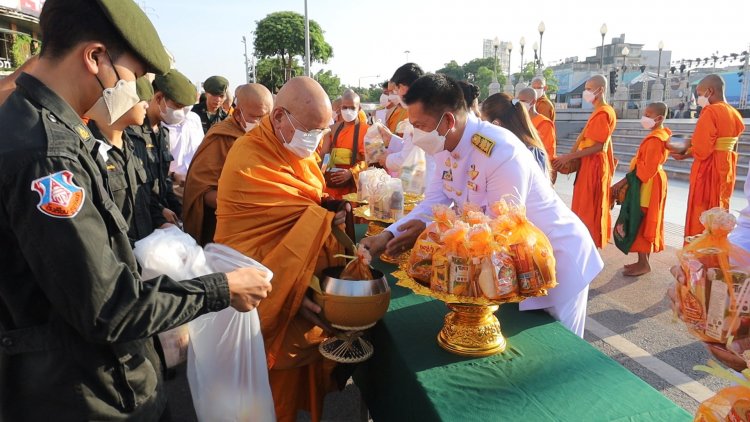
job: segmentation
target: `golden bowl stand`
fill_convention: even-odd
[[[451,311],[445,317],[445,322],[437,338],[438,344],[444,349],[455,354],[472,357],[483,357],[503,352],[506,348],[506,341],[501,332],[500,323],[494,314],[498,309],[499,305],[482,305],[451,303],[446,304]]]

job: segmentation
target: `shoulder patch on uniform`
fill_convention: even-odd
[[[65,170],[34,180],[31,184],[31,190],[36,192],[40,195],[40,200],[37,207],[42,213],[55,218],[71,218],[75,217],[82,207],[85,199],[85,191],[73,182],[73,175],[69,170]]]
[[[495,145],[495,141],[492,140],[480,134],[474,134],[471,139],[471,142],[473,146],[485,155],[489,157]]]
[[[84,141],[88,140],[91,136],[90,132],[82,125],[78,125],[74,128],[78,134]]]

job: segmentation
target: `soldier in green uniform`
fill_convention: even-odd
[[[227,79],[221,76],[210,76],[203,84],[206,99],[193,107],[192,111],[200,117],[203,128],[204,134],[207,133],[211,126],[223,120],[227,117],[227,112],[223,110],[222,106],[226,98],[229,83]]]
[[[148,105],[154,94],[150,81],[145,76],[137,79],[136,86],[139,102],[110,126],[103,122],[106,110],[93,109],[86,113],[90,120],[88,126],[95,139],[103,143],[98,147],[105,162],[109,187],[113,199],[128,225],[128,236],[132,245],[152,233],[155,228],[153,221],[155,217],[159,221],[164,219],[160,208],[151,206],[152,187],[148,182],[147,174],[142,161],[134,155],[134,142],[123,130],[130,125],[143,126]]]
[[[42,49],[37,67],[16,79],[17,88],[0,108],[0,226],[0,419],[6,421],[160,420],[167,402],[152,335],[184,323],[204,313],[221,310],[230,305],[243,312],[254,308],[270,289],[263,272],[247,268],[177,282],[166,277],[140,281],[128,239],[126,222],[108,193],[107,172],[94,138],[79,117],[103,100],[112,123],[134,105],[135,79],[148,71],[165,74],[169,69],[169,61],[154,27],[133,0],[47,0],[40,15]]]
[[[153,83],[154,94],[149,104],[146,118],[142,125],[133,125],[127,128],[126,132],[134,143],[136,156],[142,161],[147,174],[148,182],[152,189],[152,207],[156,207],[158,211],[153,220],[155,229],[161,227],[166,223],[179,224],[178,216],[182,214],[182,205],[180,200],[174,192],[173,181],[169,173],[170,164],[173,160],[170,150],[168,129],[160,123],[164,122],[170,124],[178,124],[184,119],[189,107],[196,95],[196,89],[184,75],[175,69],[171,69],[166,75],[156,77]]]

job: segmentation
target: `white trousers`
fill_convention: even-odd
[[[583,338],[587,313],[587,303],[589,286],[586,286],[580,293],[569,300],[563,303],[545,309],[551,316],[563,324],[567,328],[578,336]]]

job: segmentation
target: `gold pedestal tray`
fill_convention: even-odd
[[[452,303],[446,304],[451,311],[446,315],[444,325],[437,337],[438,344],[444,349],[452,353],[464,356],[479,357],[489,356],[494,354],[503,352],[506,348],[506,341],[501,332],[500,324],[494,313],[500,307],[496,305],[479,305]]]
[[[384,231],[386,227],[383,225],[376,222],[369,222],[367,231],[365,234],[366,237],[374,236]]]
[[[380,259],[383,262],[391,264],[396,264],[396,265],[400,264],[405,261],[408,260],[409,252],[404,252],[394,257],[385,253],[381,254]]]

